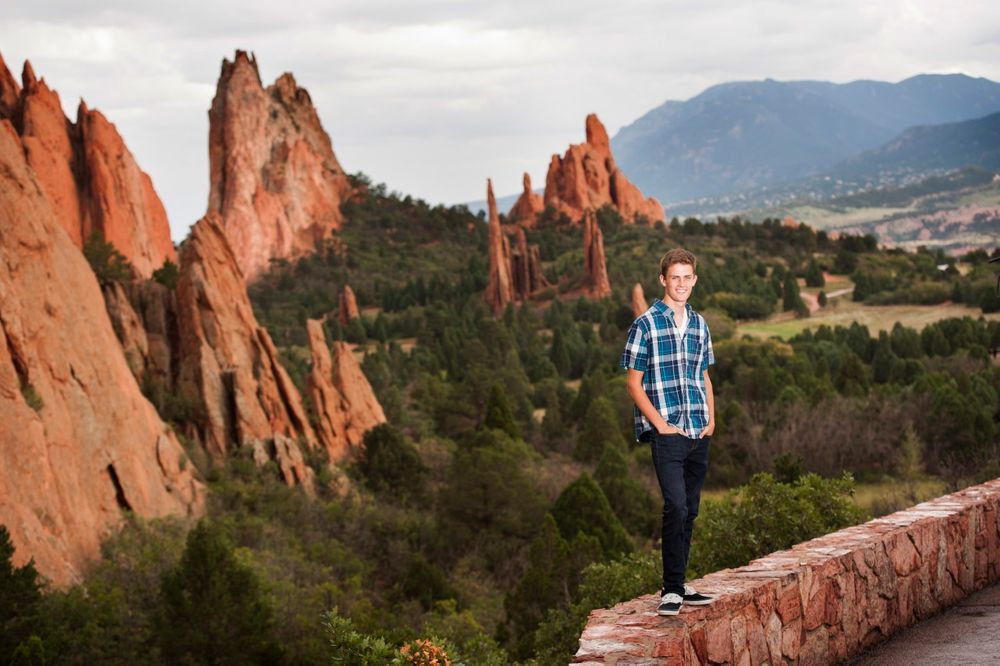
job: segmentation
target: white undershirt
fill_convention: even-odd
[[[685,307],[679,316],[675,313],[675,320],[678,336],[683,337],[685,333],[688,323],[687,309]]]

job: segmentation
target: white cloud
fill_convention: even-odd
[[[946,4],[925,0],[730,1],[580,0],[576,2],[432,0],[253,2],[230,0],[96,0],[92,2],[13,0],[0,9],[0,49],[11,68],[28,57],[72,111],[81,96],[116,123],[143,168],[150,172],[167,207],[177,240],[203,211],[207,197],[207,115],[222,59],[238,48],[255,51],[265,84],[289,70],[310,92],[344,167],[386,181],[390,187],[440,203],[482,198],[485,178],[492,175],[499,194],[517,191],[525,169],[540,186],[550,155],[583,138],[583,116],[597,111],[611,133],[667,99],[686,99],[719,82],[750,79],[899,80],[921,72],[956,72],[1000,80],[1000,3],[960,0]]]

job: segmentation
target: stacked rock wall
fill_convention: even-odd
[[[836,664],[912,624],[935,614],[977,590],[1000,579],[1000,483],[999,479],[768,555],[741,568],[713,573],[694,583],[699,590],[719,595],[710,606],[686,608],[678,616],[662,617],[655,614],[658,597],[650,595],[591,613],[573,663],[595,664]]]

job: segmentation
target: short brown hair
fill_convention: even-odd
[[[686,264],[691,265],[695,273],[697,269],[697,260],[693,253],[682,248],[675,248],[668,251],[662,258],[660,264],[660,274],[666,276],[670,266],[676,264]]]

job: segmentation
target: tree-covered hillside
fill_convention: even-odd
[[[617,364],[631,316],[632,284],[642,282],[648,300],[657,296],[658,259],[669,247],[686,246],[700,258],[693,305],[706,314],[714,338],[718,429],[712,443],[709,485],[735,489],[731,499],[703,504],[689,574],[701,575],[864,519],[851,497],[853,479],[914,481],[930,473],[954,486],[997,474],[1000,369],[988,352],[1000,345],[1000,324],[970,317],[872,335],[864,326],[821,328],[784,341],[735,338],[735,321],[786,311],[805,316],[798,286],[850,274],[865,298],[904,299],[914,289],[977,302],[985,298],[990,275],[986,254],[971,255],[961,271],[943,255],[881,252],[871,237],[830,238],[805,226],[723,220],[709,225],[693,219],[652,227],[626,225],[608,210],[599,213],[613,295],[597,302],[580,296],[584,282],[581,230],[547,211],[527,239],[538,246],[550,288],[494,318],[482,298],[487,276],[486,224],[463,208],[440,208],[372,186],[344,208],[346,222],[338,243],[296,263],[279,263],[250,289],[259,322],[268,327],[295,382],[309,373],[304,322],[337,312],[337,295],[345,283],[355,290],[363,316],[344,328],[327,316],[327,336],[352,342],[390,422],[367,432],[361,457],[337,470],[316,452],[309,461],[318,474],[316,499],[281,484],[273,463],[257,469],[248,452],[201,471],[209,486],[208,515],[192,530],[192,520],[133,521],[106,543],[103,556],[78,587],[39,595],[33,570],[0,570],[0,590],[16,589],[22,604],[0,645],[0,655],[62,663],[264,663],[427,664],[445,651],[456,664],[567,664],[589,609],[657,591],[659,501],[648,446],[634,442],[631,405]],[[726,538],[753,508],[782,516],[753,541]]]

